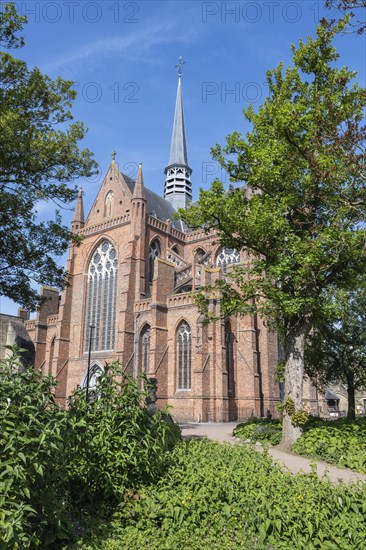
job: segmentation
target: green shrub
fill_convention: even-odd
[[[166,413],[158,412],[151,418],[145,404],[146,393],[139,389],[138,383],[124,374],[117,363],[107,369],[98,386],[98,396],[86,403],[85,392],[80,389],[73,394],[70,410],[64,411],[55,404],[53,396],[55,381],[31,367],[24,369],[15,354],[7,360],[0,362],[0,550],[11,548],[57,548],[60,541],[70,539],[76,524],[90,509],[106,510],[122,498],[126,489],[141,483],[154,482],[165,472],[169,455],[167,451],[180,439],[180,431]]]
[[[339,548],[350,550],[366,548],[366,485],[334,487],[330,482],[320,480],[315,473],[294,476],[284,472],[274,464],[266,453],[260,454],[251,447],[216,443],[205,440],[194,440],[179,445],[172,451],[170,466],[165,475],[155,484],[143,485],[131,493],[117,509],[111,521],[100,527],[100,531],[79,541],[77,548],[110,550],[120,548],[138,549],[145,548],[174,549],[178,548],[207,549],[237,548],[259,550],[279,549],[328,550]]]
[[[272,445],[276,445],[280,442],[282,435],[282,430],[281,421],[276,419],[271,420],[267,419],[260,419],[252,418],[236,426],[233,431],[233,435],[244,440],[250,440],[251,442],[264,441],[271,443]]]
[[[366,418],[361,418],[354,421],[349,421],[346,419],[340,419],[329,421],[316,421],[308,423],[303,433],[296,443],[292,447],[293,452],[303,455],[312,457],[316,457],[331,463],[350,468],[362,473],[366,473]]]
[[[66,414],[55,405],[53,398],[54,381],[48,377],[43,377],[40,372],[30,368],[23,369],[18,356],[14,354],[0,364],[0,548],[32,548],[49,545],[53,547],[56,541],[67,538],[69,534],[69,524],[67,518],[69,503],[64,481],[66,473],[63,434],[66,424]]]
[[[305,425],[301,436],[292,448],[293,453],[320,459],[330,463],[356,470],[361,473],[366,473],[366,417],[359,418],[354,421],[350,421],[345,418],[341,418],[334,420],[326,420],[311,416]],[[266,441],[274,445],[279,444],[282,434],[281,420],[270,420],[253,418],[238,425],[233,431],[233,435],[252,442]]]
[[[158,411],[150,417],[145,404],[146,393],[139,388],[139,383],[126,374],[118,362],[106,367],[105,373],[98,381],[97,392],[98,396],[87,402],[82,388],[75,391],[70,401],[68,445],[68,476],[72,498],[85,504],[100,500],[105,503],[115,503],[122,497],[127,488],[133,487],[142,482],[148,483],[156,480],[165,471],[167,456],[166,451],[172,447],[180,437],[180,430],[174,423],[164,421],[165,413]],[[145,380],[142,376],[141,383]]]

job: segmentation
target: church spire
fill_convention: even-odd
[[[82,195],[83,197],[83,191],[81,188],[79,191],[73,217],[72,224],[72,231],[77,230],[83,227],[85,222],[84,213],[83,200]]]
[[[137,176],[134,188],[133,197],[133,199],[141,199],[146,200],[145,189],[143,179],[142,169],[142,165],[143,164],[139,163]]]
[[[169,163],[165,170],[166,178],[164,192],[164,197],[172,204],[175,209],[187,207],[187,201],[191,200],[192,196],[192,185],[190,181],[190,176],[192,171],[188,164],[188,159],[186,143],[181,84],[182,66],[185,63],[180,56],[177,67],[178,69],[178,85],[174,119]]]

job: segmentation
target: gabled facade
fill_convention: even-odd
[[[80,246],[71,245],[67,267],[71,283],[63,291],[59,305],[55,296],[45,304],[54,309],[49,313],[40,311],[36,320],[25,323],[34,339],[37,367],[56,377],[59,383],[56,396],[60,403],[66,404],[67,398],[77,385],[84,385],[90,355],[91,386],[108,362],[118,359],[133,376],[141,372],[158,379],[158,406],[171,405],[174,418],[183,421],[226,421],[246,418],[252,415],[264,415],[268,409],[274,414],[280,397],[275,375],[277,359],[277,336],[269,331],[261,319],[254,317],[233,317],[205,326],[194,302],[194,294],[201,286],[213,283],[232,265],[246,261],[245,252],[226,249],[214,242],[214,235],[206,235],[203,230],[189,231],[173,219],[175,208],[186,205],[191,198],[191,187],[184,124],[180,74],[170,158],[166,170],[165,199],[145,187],[141,164],[135,181],[120,172],[114,156],[90,211],[85,221],[82,192],[78,197],[71,230],[84,238]],[[220,314],[220,297],[210,299],[209,307],[213,313]]]

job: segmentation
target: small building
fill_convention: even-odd
[[[23,364],[34,364],[35,358],[35,347],[32,339],[25,326],[26,322],[29,317],[29,312],[23,309],[18,309],[18,316],[0,314],[0,361],[10,355],[10,351],[5,346],[16,346],[24,350],[21,355]]]

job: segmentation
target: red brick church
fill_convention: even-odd
[[[191,171],[188,162],[184,123],[180,71],[177,94],[169,163],[165,170],[164,199],[145,186],[141,164],[135,181],[120,172],[114,154],[109,168],[88,216],[84,218],[83,195],[79,192],[71,230],[82,238],[81,246],[70,246],[67,270],[70,275],[70,285],[65,288],[60,299],[55,289],[43,288],[43,292],[49,299],[37,314],[37,319],[25,322],[36,349],[36,366],[47,374],[52,374],[59,382],[56,392],[57,400],[63,404],[77,385],[85,386],[90,354],[90,387],[107,364],[117,358],[133,376],[143,372],[158,379],[158,405],[171,405],[174,417],[181,421],[226,421],[246,418],[252,415],[264,415],[268,408],[273,414],[279,401],[279,385],[276,381],[277,339],[258,317],[231,317],[205,326],[194,302],[194,294],[201,286],[212,283],[234,264],[239,264],[245,259],[242,251],[223,248],[202,230],[190,231],[173,218],[176,209],[187,205],[192,196]],[[219,315],[220,301],[213,298],[208,306]]]

